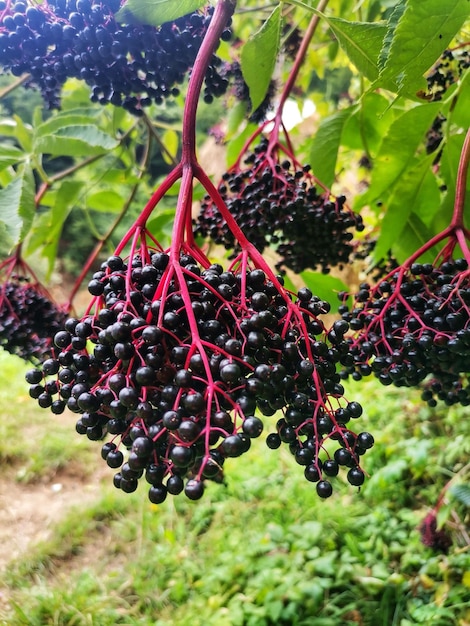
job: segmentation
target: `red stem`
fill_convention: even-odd
[[[292,69],[291,70],[280,97],[278,109],[276,116],[282,115],[282,110],[287,99],[291,92],[299,73],[300,69],[308,50],[312,38],[316,30],[320,17],[314,14],[306,30],[300,46],[297,52]],[[329,0],[320,0],[317,10],[321,12],[326,8]]]
[[[189,164],[196,162],[196,113],[200,94],[205,74],[211,58],[217,47],[220,37],[235,9],[236,0],[218,0],[209,27],[196,57],[187,90],[183,115],[182,146],[182,163]]]
[[[459,164],[456,182],[456,191],[454,209],[451,225],[451,227],[455,229],[459,228],[464,229],[464,210],[468,169],[470,160],[470,129],[468,129],[462,149]]]

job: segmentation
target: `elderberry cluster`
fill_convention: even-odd
[[[365,478],[358,459],[374,444],[370,433],[355,434],[346,424],[363,413],[359,403],[346,401],[336,366],[349,352],[344,336],[349,325],[340,320],[325,336],[325,327],[319,317],[330,307],[304,287],[295,297],[284,290],[278,278],[269,279],[263,270],[240,265],[226,271],[218,264],[203,266],[187,253],[175,259],[164,251],[147,250],[126,260],[112,255],[87,285],[94,298],[92,307],[82,319],[69,318],[53,339],[58,351],[53,358],[45,360],[40,368],[27,373],[31,396],[57,414],[67,408],[79,415],[76,430],[94,440],[112,435],[102,448],[102,456],[110,467],[117,469],[113,484],[127,493],[135,490],[142,475],[150,485],[149,498],[154,504],[183,491],[191,500],[202,497],[205,479],[222,480],[225,458],[241,456],[263,429],[263,421],[255,412],[269,417],[282,409],[284,415],[266,441],[272,449],[285,442],[322,498],[330,496],[333,488],[327,477],[337,475],[340,466],[347,467],[349,483],[360,486]]]
[[[468,379],[470,356],[470,277],[467,261],[462,259],[446,260],[437,267],[427,263],[414,263],[408,268],[403,266],[373,287],[366,283],[361,284],[351,310],[345,303],[340,307],[340,311],[354,333],[349,339],[350,346],[349,363],[342,373],[343,379],[351,375],[356,380],[373,373],[383,385],[409,386],[424,386],[422,397],[431,406],[436,406],[436,398],[450,405],[457,403],[464,405],[470,404],[470,385]],[[347,294],[341,293],[339,298],[345,302]]]
[[[60,103],[60,90],[68,77],[84,80],[91,88],[91,101],[121,106],[138,116],[142,109],[154,102],[160,104],[168,97],[178,95],[180,84],[192,66],[210,20],[211,10],[193,13],[157,28],[145,25],[124,25],[117,22],[114,15],[120,7],[121,0],[49,0],[42,4],[29,1],[7,2],[0,0],[0,65],[17,77],[27,72],[30,76],[26,84],[39,89],[49,108],[57,108]],[[228,85],[218,73],[219,58],[214,55],[206,73],[206,94],[208,98],[221,95]]]
[[[220,70],[220,74],[227,82],[231,86],[229,91],[238,101],[246,103],[249,114],[249,121],[258,124],[264,122],[267,118],[268,114],[273,110],[273,103],[276,90],[276,82],[271,80],[264,98],[257,108],[253,112],[251,102],[249,88],[243,77],[241,67],[239,61],[235,61],[228,63],[224,63]]]
[[[268,154],[269,144],[264,138],[253,152],[246,157],[247,169],[235,168],[224,174],[218,189],[225,203],[246,236],[260,251],[273,244],[281,259],[277,265],[278,269],[286,267],[298,273],[306,269],[320,266],[323,272],[327,273],[331,267],[348,262],[352,250],[353,228],[360,232],[364,228],[361,216],[352,212],[346,205],[344,196],[333,198],[330,194],[318,190],[307,166],[299,168],[287,159],[273,164],[274,154]],[[232,232],[213,201],[208,196],[202,201],[195,232],[231,250],[237,250],[237,243]]]
[[[27,361],[38,363],[52,354],[52,337],[63,325],[67,316],[42,292],[38,285],[31,283],[27,278],[15,276],[0,286],[0,347],[10,353],[18,356]]]
[[[428,90],[433,100],[441,100],[449,87],[458,81],[464,72],[470,65],[470,51],[466,48],[460,48],[453,51],[449,49],[445,50],[438,61],[426,77]]]

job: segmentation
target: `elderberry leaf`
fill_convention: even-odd
[[[413,212],[429,226],[434,215],[439,210],[440,202],[440,196],[439,187],[431,168],[434,157],[430,155],[411,164],[400,178],[400,185],[395,188],[387,203],[387,209],[381,224],[380,235],[374,249],[374,256],[376,260],[385,259],[389,250],[393,248],[394,243],[401,238],[402,231],[408,227],[408,218]]]
[[[76,124],[68,126],[62,127],[52,134],[37,137],[35,143],[35,149],[37,152],[63,156],[87,156],[103,154],[117,147],[118,141],[95,126],[90,124]]]
[[[405,226],[392,248],[393,255],[399,263],[403,263],[414,251],[418,250],[426,244],[432,237],[431,231],[416,214],[411,213]],[[432,263],[436,257],[438,250],[435,247],[420,256],[420,261],[424,263]]]
[[[281,8],[280,4],[271,14],[259,30],[248,39],[243,48],[241,54],[241,66],[243,77],[249,89],[251,103],[253,112],[257,109],[263,101],[266,95],[274,69],[278,53],[280,43],[281,23]]]
[[[352,114],[346,121],[342,131],[341,140],[343,145],[356,150],[360,150],[373,157],[376,155],[383,138],[387,133],[390,125],[397,115],[395,108],[389,106],[389,100],[379,93],[370,92],[363,95],[360,106],[355,107]]]
[[[7,186],[0,190],[0,221],[4,224],[7,235],[11,240],[11,243],[15,244],[21,241],[29,231],[35,212],[35,203],[34,194],[35,186],[32,170],[29,166],[25,165],[21,169],[18,174]]]
[[[387,22],[387,31],[383,41],[383,45],[379,55],[378,62],[379,69],[381,72],[386,64],[397,25],[405,10],[407,0],[400,0],[393,10]]]
[[[433,226],[437,233],[449,224],[454,209],[456,185],[457,173],[465,136],[464,133],[452,133],[446,139],[442,152],[440,162],[440,173],[446,189],[446,193],[438,212]],[[467,178],[466,186],[468,194],[470,187],[470,178]]]
[[[120,23],[130,24],[139,23],[157,26],[161,25],[167,22],[175,20],[200,8],[206,4],[206,0],[178,0],[178,3],[173,0],[127,0],[126,4],[116,13],[115,18]]]
[[[343,129],[345,124],[353,112],[354,108],[350,107],[325,118],[321,122],[318,128],[312,143],[309,162],[316,178],[329,189],[334,181],[336,164]]]
[[[463,76],[457,92],[451,101],[451,105],[449,112],[444,112],[448,119],[450,127],[457,126],[463,129],[466,129],[470,127],[470,108],[468,104],[470,101],[470,71],[466,71]]]
[[[330,275],[319,272],[315,272],[310,270],[305,270],[300,275],[305,286],[309,288],[312,292],[322,300],[327,301],[334,301],[336,298],[336,294],[342,291],[347,292],[349,291],[347,285],[340,279]]]
[[[24,151],[14,146],[2,145],[0,155],[0,171],[14,164],[19,163],[24,160],[25,156]]]
[[[433,120],[439,111],[440,105],[436,102],[414,107],[401,115],[391,124],[388,132],[384,137],[375,160],[370,186],[366,193],[357,197],[354,206],[356,210],[361,207],[381,199],[391,191],[391,187],[396,183],[407,169],[415,153],[422,141]]]
[[[338,41],[351,62],[355,65],[359,72],[371,81],[375,80],[379,77],[378,59],[379,55],[387,28],[384,22],[369,23],[367,22],[352,22],[339,18],[333,18],[329,17],[327,21]]]
[[[177,158],[178,151],[179,145],[179,135],[176,131],[171,129],[167,129],[162,136],[162,155],[163,159],[166,163],[170,165],[174,165]]]
[[[394,85],[394,92],[414,98],[417,92],[426,88],[426,83],[423,76],[445,49],[470,15],[470,3],[466,0],[408,0],[403,8],[401,3],[393,14],[395,18],[389,23],[390,29],[387,33],[379,58],[381,66],[380,75],[373,87]]]
[[[468,507],[470,507],[470,485],[466,484],[459,484],[451,487],[449,491],[457,500]]]
[[[51,272],[54,266],[58,248],[59,240],[61,236],[63,225],[79,198],[86,183],[84,181],[72,180],[64,180],[59,186],[45,195],[43,199],[43,205],[52,207],[49,211],[37,215],[27,241],[27,247],[25,251],[28,254],[40,250],[42,256],[48,261],[48,271]]]
[[[87,196],[86,199],[86,203],[87,207],[96,211],[111,213],[116,213],[123,209],[124,198],[117,192],[111,189],[106,191],[102,190]]]

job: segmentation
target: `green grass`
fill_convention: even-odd
[[[90,442],[76,435],[74,431],[76,417],[69,411],[58,417],[38,406],[36,402],[29,397],[28,385],[24,379],[25,372],[32,367],[17,357],[11,356],[0,349],[0,414],[4,417],[0,421],[0,464],[14,468],[16,479],[25,482],[32,482],[43,479],[49,479],[72,463],[77,465],[76,470],[86,472],[86,468],[92,457]]]
[[[245,456],[226,461],[227,485],[210,484],[202,500],[194,503],[181,496],[155,506],[148,502],[143,483],[135,494],[126,495],[111,488],[111,471],[99,502],[73,510],[57,522],[52,538],[31,548],[22,558],[9,565],[4,578],[11,607],[0,611],[0,622],[9,626],[105,626],[110,625],[144,626],[407,626],[418,624],[441,626],[464,626],[470,622],[470,548],[450,512],[454,510],[463,524],[469,520],[468,506],[449,496],[447,524],[455,541],[448,555],[437,554],[422,544],[417,527],[447,481],[466,465],[470,451],[467,410],[458,408],[432,410],[419,403],[419,394],[371,384],[349,387],[348,396],[361,402],[366,409],[360,427],[373,433],[377,444],[363,459],[371,476],[359,492],[338,479],[332,499],[320,501],[287,450],[269,451],[260,437]],[[10,404],[8,411],[4,404],[4,428],[9,429],[18,411]],[[77,437],[71,425],[63,433],[68,446]],[[74,462],[80,462],[91,453],[89,447],[75,454]],[[89,442],[99,456],[99,444]],[[462,474],[461,480],[468,483],[468,475]]]

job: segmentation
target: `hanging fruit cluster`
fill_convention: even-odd
[[[286,270],[319,269],[324,273],[353,261],[357,250],[356,234],[364,230],[363,218],[348,207],[345,196],[334,196],[297,157],[283,120],[284,108],[318,21],[313,18],[300,44],[295,37],[285,52],[295,54],[293,68],[277,102],[272,120],[266,120],[275,86],[272,82],[266,99],[250,117],[261,124],[246,141],[237,159],[215,186],[196,158],[196,110],[202,92],[206,103],[225,92],[232,80],[239,98],[248,97],[238,63],[224,64],[214,55],[220,40],[228,37],[235,0],[218,0],[215,9],[203,9],[158,27],[120,24],[115,16],[122,2],[50,0],[41,4],[0,0],[0,64],[16,76],[28,72],[27,85],[39,88],[49,107],[58,107],[61,88],[68,77],[79,78],[91,87],[92,101],[120,106],[139,116],[147,105],[178,95],[181,82],[189,74],[183,118],[181,159],[164,179],[114,251],[88,281],[89,304],[81,317],[69,316],[53,305],[30,274],[13,271],[9,261],[0,288],[0,346],[38,365],[26,373],[30,396],[54,413],[74,412],[77,432],[101,443],[102,458],[115,470],[114,485],[125,492],[134,492],[143,476],[149,485],[148,498],[155,504],[182,492],[195,501],[203,495],[206,480],[223,481],[225,459],[243,455],[264,431],[269,449],[286,445],[321,498],[329,497],[340,470],[352,486],[360,487],[366,479],[361,457],[375,444],[373,436],[355,425],[362,414],[361,404],[346,397],[342,381],[374,374],[382,384],[423,388],[423,398],[433,407],[437,402],[470,404],[468,365],[470,354],[470,254],[463,212],[470,139],[465,140],[458,177],[455,209],[451,224],[400,265],[394,265],[373,284],[363,282],[349,307],[347,293],[341,293],[340,320],[325,322],[331,306],[305,286],[293,291],[283,286]],[[151,232],[148,220],[179,183],[171,247],[163,247]],[[198,234],[231,251],[227,266],[213,262],[195,240]],[[204,195],[196,222],[192,218],[194,184],[202,185]],[[276,275],[261,255],[269,246],[277,252]],[[436,252],[432,264],[424,255]]]
[[[266,439],[270,449],[286,444],[321,498],[332,494],[330,478],[338,474],[340,467],[346,468],[349,483],[360,487],[365,477],[359,459],[374,444],[373,436],[366,432],[357,433],[349,426],[363,413],[359,403],[345,399],[337,368],[348,356],[347,323],[339,320],[329,332],[321,318],[331,307],[304,287],[294,294],[284,288],[282,277],[275,275],[237,222],[196,159],[194,137],[196,107],[205,71],[219,36],[224,32],[234,6],[222,0],[215,9],[210,35],[203,42],[190,79],[184,116],[182,159],[157,190],[113,254],[93,276],[87,287],[93,299],[81,319],[70,317],[54,337],[55,355],[27,374],[31,396],[58,414],[66,408],[78,414],[77,431],[96,441],[111,436],[101,449],[104,460],[117,471],[113,483],[127,493],[134,490],[143,475],[150,484],[149,499],[156,503],[182,491],[191,499],[202,497],[205,479],[221,480],[225,458],[243,455],[265,427],[263,417],[279,413],[276,428]],[[237,251],[227,269],[211,262],[195,243],[191,218],[193,181],[201,183],[230,230]],[[171,247],[165,251],[146,229],[147,219],[173,184],[181,179]]]

